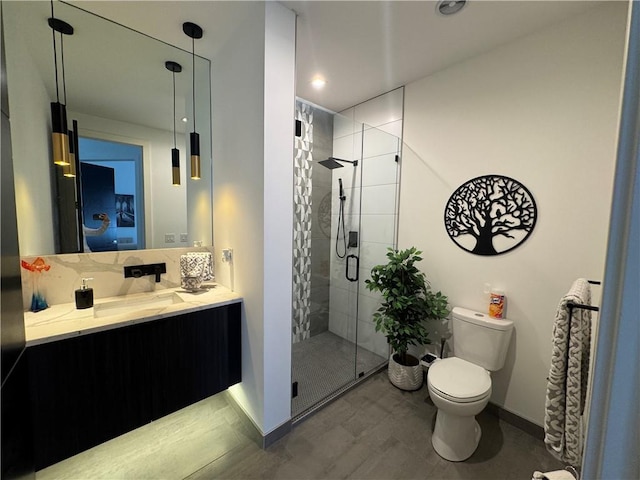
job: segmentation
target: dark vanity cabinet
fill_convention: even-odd
[[[39,345],[28,348],[37,470],[41,469],[219,392],[241,380],[240,303],[185,314]]]

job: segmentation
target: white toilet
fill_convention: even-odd
[[[457,307],[452,312],[453,348],[454,356],[435,362],[429,369],[427,377],[428,390],[431,398],[438,409],[435,427],[432,438],[433,447],[440,456],[451,461],[463,461],[470,457],[477,448],[481,435],[481,429],[475,418],[486,406],[491,395],[491,382],[490,371],[497,371],[503,367],[513,328],[513,322],[505,319],[494,319],[485,314]]]

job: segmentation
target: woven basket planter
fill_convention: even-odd
[[[406,366],[402,365],[395,360],[396,354],[392,353],[389,360],[388,369],[388,376],[391,383],[398,388],[403,390],[410,391],[419,390],[423,384],[423,369],[418,360],[414,357],[409,355],[410,358],[414,360],[417,365],[413,366]]]

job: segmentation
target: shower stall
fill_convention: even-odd
[[[293,302],[292,357],[292,415],[295,422],[384,365],[390,355],[384,334],[376,331],[372,318],[381,301],[379,294],[367,291],[365,283],[373,266],[385,262],[388,247],[395,248],[399,173],[400,139],[392,134],[356,121],[354,115],[342,116],[298,100],[296,106],[297,135],[295,140],[294,173],[295,188]]]

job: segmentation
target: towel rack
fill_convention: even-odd
[[[576,308],[582,309],[599,312],[599,307],[589,305],[579,304],[568,301],[566,305],[569,311],[569,318],[572,318],[573,309]],[[596,285],[601,285],[600,281],[591,280],[587,280],[589,284]]]
[[[566,307],[567,305],[569,316],[569,321],[571,321],[573,314],[573,309],[582,309],[592,311],[599,312],[599,307],[590,305],[580,304],[572,302],[567,302]],[[577,479],[580,479],[580,475],[574,465],[570,465],[565,468]],[[591,280],[587,280],[589,284],[596,285],[601,285],[600,281]],[[567,350],[568,352],[570,338],[567,334]],[[565,389],[566,387],[566,379],[565,377]]]

